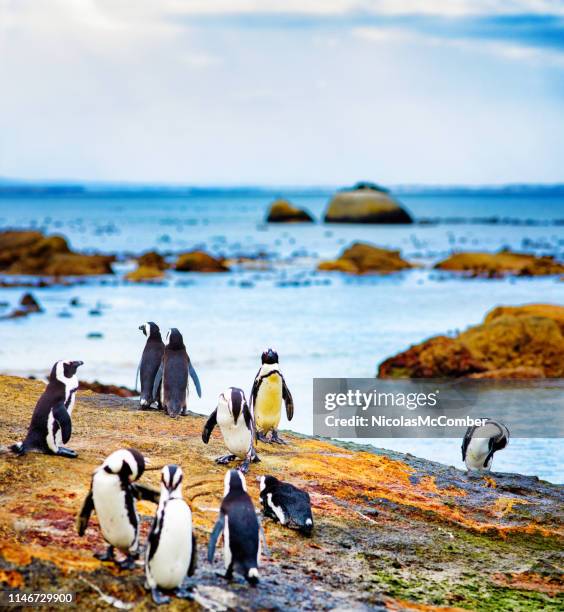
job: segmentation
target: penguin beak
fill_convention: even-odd
[[[70,364],[76,368],[80,367],[80,366],[84,365],[84,362],[82,361],[74,361]]]
[[[145,330],[144,329],[144,325],[141,325],[137,328],[141,331]]]

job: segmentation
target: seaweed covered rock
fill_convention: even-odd
[[[311,540],[268,519],[263,524],[271,555],[262,559],[259,588],[253,589],[219,578],[220,563],[208,564],[205,550],[223,494],[224,468],[213,461],[224,448],[219,432],[213,434],[207,447],[200,441],[205,416],[187,415],[181,424],[156,412],[137,411],[130,399],[79,391],[73,417],[73,447],[80,453],[78,461],[31,453],[23,458],[7,454],[0,456],[0,582],[4,588],[75,592],[77,610],[99,610],[111,603],[117,608],[153,609],[150,596],[145,590],[143,568],[119,572],[92,555],[105,547],[94,516],[83,538],[76,534],[75,517],[88,491],[92,473],[110,451],[131,446],[141,451],[155,468],[173,462],[185,469],[184,496],[191,504],[199,557],[192,604],[174,598],[167,609],[178,610],[200,606],[210,610],[368,609],[373,610],[427,610],[460,608],[474,610],[562,610],[563,594],[560,564],[564,494],[563,487],[518,474],[473,475],[441,464],[390,451],[347,445],[286,433],[287,446],[260,445],[261,462],[253,465],[247,479],[248,491],[256,508],[260,507],[258,477],[269,474],[309,492],[315,525]],[[0,445],[8,445],[24,436],[35,402],[44,389],[43,383],[14,377],[0,377]],[[141,542],[145,542],[156,508],[147,502],[139,502]],[[144,473],[142,482],[158,487],[160,474],[158,469]]]
[[[406,210],[384,189],[372,183],[358,183],[349,189],[344,189],[336,193],[329,203],[324,219],[328,223],[369,223],[392,224],[408,224],[414,221]]]
[[[503,378],[564,377],[564,306],[538,304],[513,307],[498,307],[487,314],[483,324],[471,327],[454,338],[440,336],[427,340],[385,360],[379,365],[378,376],[382,378],[397,377],[457,377],[475,374],[480,378]]]
[[[286,200],[282,199],[278,199],[272,203],[266,219],[266,221],[271,223],[292,222],[313,222],[314,220],[312,216],[306,211],[296,207]]]
[[[412,268],[412,265],[401,257],[399,251],[381,248],[365,243],[357,242],[344,250],[337,260],[319,262],[318,270],[323,271],[338,271],[355,274],[376,273],[390,273]]]
[[[536,276],[560,274],[564,273],[564,265],[551,256],[538,256],[503,250],[497,253],[475,252],[456,253],[436,264],[434,268],[447,271],[464,273],[468,275],[493,278],[511,275],[518,276]]]
[[[205,252],[196,250],[182,254],[178,258],[175,267],[177,271],[184,272],[203,272],[208,273],[223,272],[230,271],[223,259],[216,258]]]
[[[38,231],[11,230],[0,233],[0,272],[10,274],[56,276],[76,276],[109,274],[113,273],[111,265],[115,258],[111,256],[83,254],[72,252],[66,240],[59,235],[45,236]]]

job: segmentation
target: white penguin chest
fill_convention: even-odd
[[[95,475],[92,486],[93,500],[96,513],[102,533],[107,542],[121,549],[127,550],[134,542],[137,534],[137,529],[131,523],[126,504],[126,492],[122,489],[118,476],[103,473]]]
[[[227,408],[220,407],[217,414],[217,422],[220,428],[226,446],[230,452],[236,455],[240,458],[244,458],[249,450],[251,443],[251,433],[246,424],[243,414],[239,414],[237,423],[235,423],[232,415]]]
[[[190,509],[183,499],[170,499],[164,509],[164,517],[157,548],[148,564],[149,573],[158,586],[164,589],[172,589],[179,586],[187,575],[192,554],[192,517]]]
[[[472,438],[467,448],[465,464],[471,469],[478,469],[482,470],[487,468],[484,465],[485,459],[489,452],[489,438]]]

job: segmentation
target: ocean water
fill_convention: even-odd
[[[504,246],[562,256],[564,241],[563,227],[552,222],[564,218],[564,197],[527,194],[405,194],[400,198],[416,218],[496,216],[522,220],[512,224],[440,223],[397,227],[311,224],[271,226],[264,225],[265,210],[274,196],[285,195],[320,218],[330,194],[322,190],[284,193],[275,190],[134,195],[103,194],[0,197],[0,225],[4,227],[36,227],[66,235],[74,248],[122,253],[124,260],[115,267],[120,273],[134,267],[125,255],[154,248],[171,253],[198,246],[226,256],[268,254],[272,262],[267,270],[237,269],[231,273],[211,275],[171,273],[165,285],[129,285],[118,276],[107,284],[94,279],[80,286],[33,289],[46,312],[19,320],[1,321],[0,371],[10,374],[44,376],[57,358],[83,359],[82,379],[133,386],[144,339],[137,326],[152,319],[163,329],[179,327],[202,383],[203,398],[191,393],[189,409],[206,415],[215,407],[218,394],[227,386],[240,386],[248,393],[260,364],[260,353],[270,345],[279,351],[281,367],[297,405],[292,423],[283,418],[281,427],[311,434],[313,377],[373,377],[381,360],[435,334],[456,332],[481,321],[488,310],[500,304],[539,302],[564,304],[564,283],[555,278],[486,280],[453,278],[428,267],[453,250],[496,250]],[[403,254],[423,267],[394,275],[357,278],[313,271],[319,258],[333,257],[353,240],[363,240],[401,250]],[[562,445],[559,440],[512,439],[509,447],[495,457],[495,470],[536,474],[554,482],[564,482]],[[374,445],[396,449],[461,467],[460,440],[375,440]],[[21,296],[23,288],[3,288],[0,300],[13,306]],[[99,304],[102,316],[91,316],[88,310]],[[76,296],[82,305],[73,309],[68,302]],[[97,331],[102,338],[87,337]]]

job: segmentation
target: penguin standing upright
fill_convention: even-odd
[[[260,498],[265,516],[269,517],[287,527],[298,530],[305,535],[311,535],[313,528],[313,519],[309,494],[289,483],[283,482],[272,476],[262,476],[260,482]]]
[[[113,561],[123,569],[132,569],[139,554],[139,519],[135,506],[135,499],[142,499],[158,503],[159,499],[159,492],[149,487],[133,482],[141,477],[145,469],[145,461],[143,455],[135,449],[122,449],[111,453],[93,474],[90,490],[85,499],[77,519],[77,530],[80,537],[85,533],[92,511],[96,512],[102,534],[108,545],[107,552],[94,556],[103,561]],[[116,561],[114,555],[114,547],[126,554],[126,559],[120,563]]]
[[[141,384],[140,403],[140,409],[148,409],[155,401],[159,402],[159,393],[153,395],[153,390],[155,378],[162,360],[164,352],[164,345],[158,325],[153,322],[148,322],[138,327],[147,338],[138,369],[137,374]]]
[[[231,580],[234,569],[242,574],[251,585],[256,585],[259,580],[258,566],[261,549],[260,534],[260,527],[251,498],[247,492],[245,477],[240,471],[232,469],[226,473],[224,481],[224,497],[220,507],[220,511],[218,520],[211,535],[208,547],[208,562],[213,562],[217,540],[222,532],[224,541],[224,562],[226,570],[225,578]]]
[[[293,400],[279,367],[278,354],[270,348],[263,352],[261,357],[262,365],[255,378],[251,393],[251,408],[254,413],[258,440],[265,442],[271,442],[281,444],[286,444],[278,435],[278,428],[281,416],[281,404],[284,399],[288,421],[292,420],[294,409]],[[272,431],[270,441],[265,435]]]
[[[162,594],[160,590],[174,590],[176,597],[189,598],[191,594],[184,584],[187,576],[192,576],[196,567],[197,557],[196,540],[192,527],[192,516],[190,508],[182,496],[181,486],[183,475],[181,468],[176,465],[166,465],[161,472],[161,490],[159,504],[148,539],[145,557],[146,588],[150,588],[154,602],[158,604],[168,603],[170,598]]]
[[[77,457],[77,453],[63,446],[70,440],[72,429],[72,413],[75,401],[75,394],[78,388],[77,369],[84,363],[81,361],[57,361],[52,368],[46,389],[38,400],[33,413],[26,437],[23,441],[10,446],[11,451],[19,455],[23,455],[28,451],[36,451],[71,458]]]
[[[219,397],[216,409],[212,412],[205,425],[202,434],[203,443],[207,444],[215,425],[219,425],[226,446],[231,454],[219,457],[215,461],[219,464],[226,464],[238,458],[244,460],[238,469],[245,473],[247,472],[251,461],[260,461],[254,449],[254,440],[255,436],[253,415],[247,403],[243,389],[228,387]]]
[[[473,426],[468,428],[464,437],[462,445],[462,458],[465,463],[468,470],[489,471],[491,468],[494,453],[506,447],[510,436],[508,428],[501,422],[488,418],[482,426]]]
[[[201,397],[201,389],[199,380],[186,350],[182,336],[178,329],[172,328],[167,333],[163,358],[154,382],[153,395],[156,396],[160,385],[161,389],[160,396],[161,404],[169,416],[174,417],[187,414],[188,389],[188,374],[192,377],[198,396]]]

